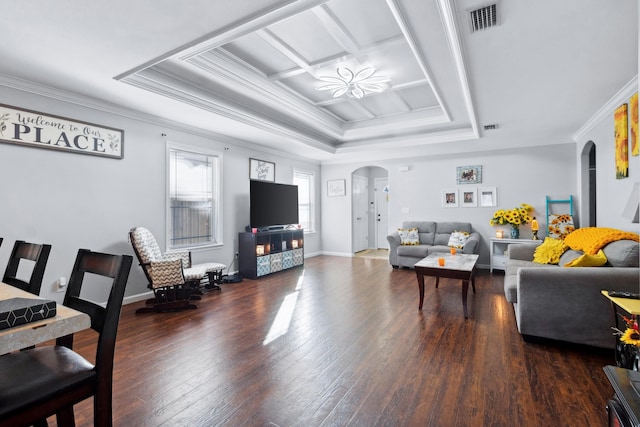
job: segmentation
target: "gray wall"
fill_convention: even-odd
[[[390,201],[389,206],[389,231],[394,230],[407,220],[460,221],[471,222],[474,229],[482,234],[480,265],[489,265],[489,252],[488,239],[495,235],[496,228],[488,225],[494,211],[500,208],[513,208],[524,202],[534,206],[538,219],[545,217],[546,195],[565,198],[576,193],[575,143],[541,147],[470,154],[407,159],[403,161],[378,162],[374,165],[389,170]],[[343,237],[351,235],[349,192],[346,197],[324,197],[322,208],[323,234],[323,252],[346,256],[351,253],[351,242]],[[476,187],[497,187],[497,207],[471,207],[443,208],[441,201],[442,189],[462,189]],[[456,166],[482,165],[482,184],[456,185]],[[365,165],[323,165],[323,180],[346,178],[349,190],[351,172]],[[531,238],[530,226],[523,226],[521,230],[521,238]],[[540,221],[543,230],[545,221]],[[409,171],[400,170],[407,166]]]
[[[320,176],[319,164],[290,157],[283,153],[272,153],[243,147],[241,142],[231,141],[220,136],[179,130],[176,124],[152,124],[153,119],[135,120],[136,113],[118,110],[122,115],[109,113],[11,89],[0,87],[0,96],[5,104],[125,130],[124,159],[118,160],[8,144],[0,144],[0,237],[5,238],[0,253],[0,265],[3,272],[14,241],[19,239],[53,245],[40,295],[61,301],[63,294],[56,292],[56,280],[62,276],[68,279],[78,248],[133,255],[127,233],[133,226],[145,226],[153,232],[161,247],[165,249],[165,234],[166,140],[223,152],[223,246],[193,251],[193,262],[215,261],[230,265],[238,246],[238,234],[249,222],[249,157],[276,162],[276,182],[292,183],[293,166],[316,172],[319,194]],[[135,261],[126,292],[127,302],[147,297],[146,279]],[[305,254],[312,255],[320,252],[320,239],[317,233],[305,236]],[[105,298],[94,296],[99,303]],[[232,271],[238,269],[237,262]]]

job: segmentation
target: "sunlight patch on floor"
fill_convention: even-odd
[[[304,280],[304,270],[299,278],[294,292],[286,296],[285,297],[276,316],[264,341],[263,340],[263,345],[267,345],[287,333],[294,313],[299,292],[302,288]]]

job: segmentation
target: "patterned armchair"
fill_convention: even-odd
[[[186,250],[162,253],[158,244],[152,233],[144,227],[135,227],[130,230],[129,238],[135,253],[154,293],[154,299],[147,302],[153,307],[140,308],[137,312],[159,311],[197,308],[190,301],[194,299],[199,299],[195,294],[200,293],[200,287],[219,290],[222,277],[222,271],[227,267],[219,263],[207,263],[192,265],[190,252]]]

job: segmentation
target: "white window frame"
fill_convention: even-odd
[[[315,214],[316,206],[316,176],[315,172],[307,170],[301,169],[293,169],[293,184],[296,184],[295,180],[296,174],[304,175],[309,177],[309,199],[310,197],[309,206],[309,210],[311,228],[304,228],[304,233],[314,233],[316,226]],[[300,206],[300,199],[299,204]]]
[[[166,213],[165,214],[166,246],[167,250],[198,249],[219,246],[223,246],[223,236],[222,232],[223,228],[222,205],[223,196],[222,191],[223,186],[222,182],[223,156],[222,152],[167,141],[166,148],[166,178],[165,189],[166,193],[165,202]],[[212,176],[213,181],[212,190],[212,214],[215,223],[212,228],[213,232],[213,239],[208,242],[200,244],[172,245],[171,240],[171,220],[172,222],[170,180],[171,154],[171,150],[175,150],[215,158],[214,169]]]

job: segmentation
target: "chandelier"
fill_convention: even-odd
[[[333,91],[333,97],[337,98],[344,95],[351,96],[357,99],[363,98],[368,93],[379,93],[386,89],[387,85],[385,84],[391,80],[389,76],[379,75],[375,75],[377,70],[372,67],[366,67],[355,73],[350,69],[346,67],[338,67],[336,71],[338,76],[319,76],[318,79],[328,84],[317,88],[317,90],[324,90]]]

